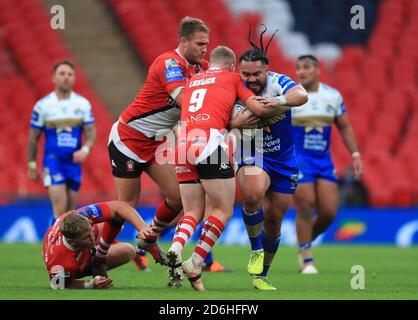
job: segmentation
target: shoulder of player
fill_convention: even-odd
[[[84,102],[89,102],[87,98],[79,94],[74,91],[72,91],[71,99],[72,99]]]
[[[336,88],[334,88],[324,83],[320,82],[320,84],[323,94],[325,94],[337,99],[343,96],[341,94]]]
[[[186,63],[182,57],[174,50],[170,50],[170,51],[165,52],[160,55],[154,60],[153,65],[158,66],[164,66],[164,68],[168,68],[178,66],[182,68],[186,68]]]
[[[275,77],[279,77],[282,75],[278,73],[270,70],[268,71],[267,72],[267,77],[271,78]]]
[[[43,97],[36,102],[35,107],[40,108],[38,107],[42,107],[48,105],[53,102],[56,101],[55,93],[52,91],[47,95]]]
[[[80,106],[89,107],[91,105],[88,99],[81,95],[73,91],[71,97],[71,99],[75,102],[80,104]]]
[[[290,76],[271,71],[268,71],[267,74],[267,84],[270,85],[281,86],[285,86],[289,81],[293,81]]]
[[[290,78],[290,77],[284,74],[278,73],[270,70],[268,71],[267,72],[267,77],[271,79],[272,78],[282,79],[284,77]]]

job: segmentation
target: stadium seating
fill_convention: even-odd
[[[162,52],[176,47],[178,20],[187,15],[202,18],[211,29],[210,50],[220,44],[227,44],[239,54],[248,48],[247,35],[250,24],[254,30],[261,24],[279,26],[279,33],[269,49],[271,68],[295,77],[292,59],[299,52],[291,49],[297,45],[306,50],[310,48],[325,58],[328,54],[329,60],[321,60],[321,80],[341,90],[360,146],[365,166],[364,182],[369,192],[371,204],[377,206],[408,206],[418,204],[418,186],[413,182],[418,180],[418,150],[416,142],[418,138],[418,2],[411,0],[390,0],[379,2],[369,0],[317,1],[297,1],[275,0],[262,1],[236,0],[187,1],[165,0],[107,0],[109,7],[128,36],[141,61],[148,66]],[[45,193],[42,187],[27,180],[25,169],[26,155],[21,150],[26,148],[27,131],[31,108],[37,99],[52,90],[50,78],[51,62],[64,58],[76,59],[71,56],[59,34],[50,29],[48,13],[42,6],[40,0],[2,0],[0,4],[0,108],[3,116],[0,121],[4,133],[0,138],[0,152],[9,156],[0,158],[0,172],[5,178],[0,181],[0,193],[24,196]],[[88,160],[83,188],[88,193],[113,194],[113,184],[105,149],[108,131],[113,120],[85,77],[82,70],[78,68],[76,90],[90,99],[94,107],[98,130],[97,146]],[[352,162],[336,130],[332,131],[332,153],[339,176],[343,176]],[[354,30],[343,25],[340,21],[350,22],[350,7],[355,4],[363,5],[366,13],[366,30]],[[145,176],[145,193],[142,200],[153,204],[160,200],[160,193]],[[16,20],[16,9],[20,14],[20,20]],[[336,47],[338,52],[332,53]]]
[[[366,0],[348,1],[287,1],[294,16],[280,19],[281,27],[280,37],[286,37],[286,32],[290,32],[287,40],[274,41],[269,52],[271,68],[294,76],[293,66],[286,54],[279,47],[287,41],[295,42],[298,37],[297,32],[308,37],[312,44],[335,43],[341,47],[341,57],[334,66],[321,63],[321,80],[340,89],[342,93],[362,152],[366,170],[364,182],[370,193],[371,204],[378,206],[407,206],[418,203],[417,190],[411,177],[416,177],[418,166],[414,160],[418,155],[415,139],[418,135],[418,99],[417,95],[418,39],[418,2],[410,0],[388,0],[377,6],[377,2]],[[230,46],[239,53],[249,47],[245,39],[249,25],[279,23],[271,20],[270,11],[262,6],[280,7],[284,12],[289,9],[283,0],[259,2],[255,1],[188,1],[158,0],[154,1],[108,0],[134,44],[139,56],[148,66],[161,51],[173,48],[176,42],[176,22],[186,14],[204,19],[211,29],[211,48],[221,43]],[[351,160],[336,130],[334,129],[332,150],[338,174],[343,176]],[[339,21],[351,21],[350,9],[355,3],[365,8],[367,28],[363,30],[354,30],[343,25]],[[159,33],[149,31],[161,25]],[[316,11],[322,14],[311,14]]]
[[[11,1],[5,0],[0,2],[0,111],[2,115],[0,119],[0,126],[2,130],[1,140],[0,174],[2,178],[0,182],[0,201],[9,201],[14,198],[42,195],[47,193],[40,183],[33,183],[26,177],[27,145],[27,136],[32,108],[37,100],[53,90],[53,86],[51,82],[52,64],[62,59],[76,60],[69,52],[59,34],[50,28],[50,17],[40,1],[34,0]],[[114,120],[100,100],[95,95],[82,70],[77,68],[77,82],[75,90],[89,99],[93,106],[98,131],[96,146],[85,166],[82,193],[87,198],[94,198],[97,202],[99,193],[114,198],[114,185],[106,152],[107,138],[110,127]],[[42,155],[42,147],[38,153]]]

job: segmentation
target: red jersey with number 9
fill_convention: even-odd
[[[205,130],[209,134],[211,129],[221,130],[227,128],[230,121],[233,107],[236,100],[246,101],[255,94],[246,87],[240,78],[239,74],[224,69],[214,68],[208,70],[194,76],[190,79],[185,88],[182,103],[182,108],[181,119],[187,131],[197,128]]]

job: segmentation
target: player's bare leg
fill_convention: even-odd
[[[255,166],[243,166],[237,173],[237,177],[242,195],[243,195],[243,203],[244,207],[247,212],[253,212],[258,210],[263,202],[264,196],[269,187],[270,183],[270,179],[267,173],[263,170]]]
[[[77,207],[77,203],[79,192],[77,191],[75,191],[69,188],[67,188],[67,200],[68,198],[67,205],[67,211],[70,210],[74,209]]]
[[[125,264],[131,261],[136,256],[136,251],[132,245],[128,243],[115,243],[110,246],[108,252],[106,256],[106,262],[105,271],[110,270],[116,268]],[[96,276],[95,271],[95,261],[93,256],[92,265],[93,276]],[[101,277],[109,278],[106,271]]]
[[[99,245],[99,241],[102,234],[103,230],[104,223],[100,223],[96,225],[98,230],[96,239],[95,240],[95,246],[97,246]],[[136,260],[138,257],[138,252],[133,247],[133,246],[127,243],[124,244],[131,246],[129,247],[133,248],[135,254],[131,260],[135,266],[136,267],[141,270],[142,270],[138,264]],[[121,244],[120,242],[116,242],[118,243],[113,243],[110,248],[108,254],[109,255],[110,250],[113,246]],[[107,262],[107,267],[109,264],[107,260]],[[125,250],[128,250],[129,252],[129,248]]]
[[[264,219],[262,204],[265,194],[270,186],[270,179],[266,172],[255,166],[245,166],[238,170],[237,176],[239,184],[243,197],[243,205],[242,214],[243,220],[246,226],[247,233],[251,244],[251,250],[250,259],[247,268],[248,273],[252,275],[260,274],[263,270],[264,252],[261,237]]]
[[[107,270],[110,270],[130,262],[131,260],[135,258],[136,252],[135,248],[130,244],[128,243],[117,243],[111,245],[107,254]]]
[[[122,178],[114,177],[117,195],[118,200],[127,202],[130,205],[135,208],[137,205],[138,199],[140,194],[141,186],[140,178]]]
[[[184,183],[180,185],[180,191],[184,206],[183,210],[184,214],[180,220],[173,238],[172,244],[167,253],[167,258],[169,262],[169,280],[168,285],[173,286],[180,287],[183,283],[182,271],[181,267],[183,248],[195,231],[197,226],[203,217],[205,208],[205,191],[200,183]]]
[[[179,185],[177,181],[177,177],[173,165],[169,164],[153,164],[145,170],[151,178],[159,187],[163,195],[164,199],[168,206],[177,212],[177,215],[181,211],[182,207],[182,203],[180,194]]]
[[[298,261],[302,272],[308,266],[314,264],[311,247],[312,237],[312,230],[313,220],[312,216],[315,209],[316,198],[315,189],[315,184],[310,182],[311,183],[302,183],[297,186],[294,198],[296,207],[296,227],[299,249]]]
[[[147,251],[150,252],[156,262],[164,265],[167,264],[165,253],[161,248],[158,243],[161,231],[180,213],[182,206],[179,188],[178,186],[177,177],[173,165],[169,164],[152,164],[145,169],[146,172],[157,185],[158,185],[162,192],[164,200],[157,208],[153,221],[151,225],[153,232],[145,239],[138,240],[138,247]]]
[[[231,178],[227,179],[201,179],[201,184],[212,204],[212,213],[205,221],[198,243],[191,257],[182,264],[184,272],[187,276],[193,288],[198,291],[204,291],[205,289],[201,279],[201,275],[203,262],[206,256],[216,243],[233,213],[233,206],[235,198],[235,178]],[[203,196],[201,209],[204,209],[204,198]],[[184,203],[187,204],[187,199],[183,198]],[[185,216],[187,212],[185,209]]]
[[[146,240],[150,242],[159,240],[160,232],[179,214],[182,208],[182,204],[179,187],[175,170],[173,165],[169,164],[153,164],[146,169],[147,173],[151,178],[159,187],[162,193],[164,200],[159,206],[156,211],[152,225],[154,233]]]
[[[276,237],[280,235],[281,224],[284,216],[288,209],[292,198],[292,195],[276,192],[271,191],[267,191],[265,198],[263,202],[263,206],[265,214],[264,223],[264,231],[267,235],[272,237]]]
[[[235,199],[235,178],[231,178],[229,179],[201,179],[201,183],[207,194],[212,206],[211,214],[209,215],[215,217],[225,224],[227,223],[232,216],[233,212],[233,207]]]
[[[280,242],[280,231],[283,218],[288,209],[292,196],[288,194],[278,193],[280,192],[267,191],[263,202],[264,216],[264,224],[262,234],[262,242],[264,250],[264,254],[263,271],[254,278],[253,285],[256,289],[269,291],[276,290],[276,289],[267,278],[268,272],[278,249]]]
[[[337,184],[323,179],[318,179],[316,189],[317,207],[317,211],[318,215],[314,220],[312,235],[312,240],[313,240],[325,231],[334,220],[336,216],[338,208],[338,188]]]
[[[57,217],[68,210],[67,186],[64,184],[58,184],[56,185],[52,185],[48,187],[49,198],[50,198],[52,204],[54,216]]]
[[[117,194],[118,200],[126,202],[135,208],[137,205],[141,189],[141,182],[140,178],[122,178],[114,177]],[[133,261],[136,267],[140,270],[149,271],[148,264],[149,264],[148,259],[145,255],[145,251],[138,249],[137,253]]]

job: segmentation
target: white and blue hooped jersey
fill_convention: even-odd
[[[331,129],[336,119],[346,113],[346,109],[341,95],[339,91],[320,82],[318,92],[308,92],[309,99],[307,103],[301,106],[292,108],[292,120],[296,151],[297,156],[304,156],[317,158],[320,157],[330,157],[330,147]]]
[[[59,100],[54,91],[37,102],[32,112],[31,127],[43,130],[45,134],[45,155],[53,155],[63,159],[72,159],[72,153],[81,148],[83,126],[94,123],[94,119],[91,105],[87,99],[73,92],[71,94],[69,99]]]

